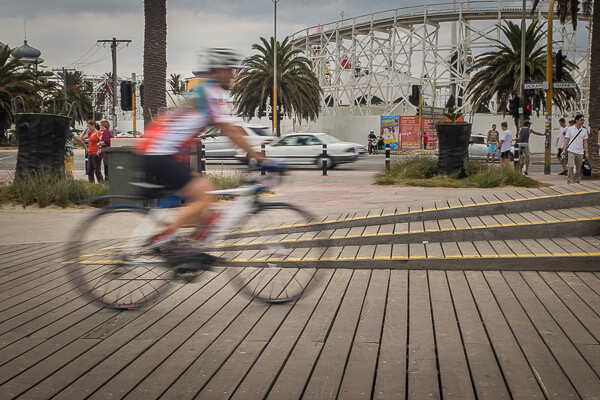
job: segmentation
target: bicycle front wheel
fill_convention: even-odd
[[[229,264],[234,283],[241,287],[246,294],[269,303],[284,303],[297,299],[318,283],[315,279],[316,270],[314,261],[318,260],[326,251],[326,249],[310,249],[310,255],[307,246],[294,246],[295,239],[302,237],[303,233],[294,233],[294,227],[305,225],[313,218],[308,212],[287,203],[261,203],[257,211],[245,218],[231,236],[240,238],[229,249],[223,257],[230,260]],[[239,267],[245,267],[244,273],[239,274]]]
[[[167,291],[169,285],[175,277],[173,269],[165,267],[165,260],[160,255],[150,251],[144,246],[149,237],[157,232],[160,223],[146,208],[131,206],[103,208],[86,219],[73,234],[65,252],[65,268],[76,288],[84,297],[102,306],[118,309],[134,309],[154,301]],[[120,239],[108,246],[106,240],[98,237],[106,237],[105,232],[112,232],[109,236]]]

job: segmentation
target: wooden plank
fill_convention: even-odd
[[[600,346],[597,341],[565,305],[540,276],[537,272],[529,271],[522,271],[521,275],[531,289],[553,318],[558,323],[569,339],[578,349],[581,354],[597,373],[600,373]]]
[[[521,215],[518,213],[512,213],[506,215],[516,224],[525,224],[525,225],[529,224],[529,221]]]
[[[389,270],[373,270],[371,278],[361,313],[357,330],[352,345],[342,380],[337,399],[370,399],[377,367],[378,355],[379,350],[386,303],[386,297],[390,272]]]
[[[505,257],[514,256],[514,254],[511,248],[507,245],[505,241],[500,240],[497,240],[493,241],[489,241],[490,244],[494,251],[501,257]]]
[[[394,224],[383,224],[385,225],[381,225],[379,231],[378,230],[378,235],[392,234],[394,230]]]
[[[484,275],[501,309],[532,369],[535,373],[540,385],[548,397],[553,396],[560,398],[571,398],[579,396],[567,377],[556,362],[555,358],[542,339],[516,298],[513,292],[504,279],[499,271],[485,271]]]
[[[467,222],[471,228],[480,228],[485,227],[485,225],[481,219],[479,217],[475,216],[476,217],[470,217],[464,218],[468,221]]]
[[[493,257],[497,257],[497,255],[493,248],[488,241],[474,241],[473,244],[480,255],[485,258]]]
[[[426,220],[428,221],[424,221],[424,229],[426,232],[433,231],[439,231],[439,226],[437,220]]]
[[[431,301],[434,328],[442,392],[442,398],[447,399],[474,399],[475,397],[468,364],[465,355],[465,351],[455,314],[454,305],[452,301],[445,271],[428,271],[429,286]]]
[[[399,234],[408,233],[409,231],[409,224],[406,222],[402,222],[404,223],[396,223],[394,227],[394,234]]]
[[[106,331],[102,332],[97,330],[93,335],[88,334],[77,340],[89,340],[92,335],[97,344],[82,354],[77,354],[79,344],[69,350],[75,353],[75,358],[63,367],[58,368],[62,365],[56,354],[38,364],[18,377],[23,388],[35,384],[23,395],[27,398],[29,393],[40,398],[48,398],[60,391],[78,378],[81,372],[85,372],[111,355],[118,352],[123,359],[127,358],[126,354],[139,354],[139,349],[135,347],[134,352],[122,351],[122,347],[130,344],[137,334],[150,326],[164,315],[194,296],[198,298],[199,287],[191,285],[186,285],[172,295],[167,297],[146,311],[137,315],[132,313],[128,316],[132,319],[131,325],[121,318],[118,319],[118,323],[110,329],[115,332]],[[217,279],[207,280],[207,285],[219,284]],[[40,379],[51,373],[48,378],[36,384]]]
[[[540,375],[540,380],[545,381],[545,385],[550,392],[560,394],[552,389],[554,383],[559,389],[563,389],[565,385],[572,384],[578,396],[585,398],[592,398],[600,394],[600,380],[556,322],[552,315],[545,308],[524,281],[519,272],[515,271],[507,271],[502,273],[504,279],[498,274],[486,274],[494,291],[494,285],[500,290],[506,290],[507,284],[514,294],[523,310],[529,318],[536,330],[528,329],[530,333],[527,337],[531,340],[532,354],[536,360],[543,354],[533,349],[539,347],[540,343],[533,343],[532,339],[539,335],[550,352],[549,356],[546,360],[550,363],[556,359],[558,366],[551,368],[544,364],[544,360],[540,360],[540,368],[535,367]],[[572,391],[565,391],[562,396],[571,395]],[[518,307],[515,301],[510,307]],[[525,344],[520,340],[522,347],[526,350]],[[563,373],[569,378],[563,380]],[[511,324],[515,332],[515,325]],[[526,317],[522,314],[520,319]]]
[[[382,245],[376,245],[375,253],[374,255],[374,259],[378,259],[387,260],[391,259],[392,245],[388,244],[384,244]]]
[[[536,240],[539,244],[551,254],[555,255],[568,255],[568,251],[567,251],[561,247],[556,243],[550,239],[546,238],[540,238]]]
[[[491,216],[497,221],[498,225],[505,226],[514,226],[515,224],[513,220],[508,217],[508,215],[504,214],[499,214]]]
[[[548,256],[552,254],[542,246],[539,242],[534,239],[523,239],[522,238],[521,243],[527,247],[532,254],[539,256]]]
[[[428,285],[427,271],[411,270],[409,274],[409,319],[408,380],[408,386],[407,399],[441,399],[439,388],[434,331]]]
[[[363,270],[356,270],[353,275],[349,288],[345,295],[336,318],[326,339],[325,344],[308,382],[303,397],[314,399],[330,398],[335,397],[338,393],[347,360],[364,302],[366,292],[370,279],[371,271]]]
[[[406,390],[407,349],[408,325],[408,270],[392,270],[390,274],[386,308],[383,324],[379,356],[373,396],[374,400],[399,399],[405,398]]]
[[[408,244],[393,244],[392,247],[392,251],[391,258],[394,259],[399,260],[404,259],[408,259],[409,255],[408,250]]]
[[[305,332],[309,319],[314,315],[325,291],[330,289],[334,272],[339,274],[341,270],[321,270],[319,278],[322,283],[314,290],[303,296],[301,302],[296,304],[275,335],[268,343],[265,349],[233,394],[231,399],[264,398],[267,394],[270,387],[285,364],[285,362]]]
[[[362,235],[363,236],[372,236],[376,235],[379,229],[379,225],[371,225],[366,227],[365,228]]]
[[[362,245],[364,246],[360,246],[360,248],[356,256],[357,261],[358,260],[362,259],[371,260],[373,257],[376,247],[375,245]]]
[[[482,321],[463,272],[459,271],[447,271],[446,273],[457,319],[460,326],[460,331],[468,363],[472,376],[472,382],[479,399],[493,399],[510,398],[502,373]]]
[[[464,258],[479,258],[480,256],[472,242],[458,242],[457,244],[460,250],[463,257]]]
[[[425,247],[423,243],[409,243],[409,257],[411,260],[414,259],[424,259],[426,258],[426,254]]]
[[[524,213],[520,213],[519,215],[524,218],[531,223],[543,223],[544,221],[544,219],[543,219],[531,212],[522,212]]]
[[[354,260],[359,250],[359,246],[344,246],[341,253],[340,252],[339,260]]]
[[[439,229],[442,231],[449,230],[453,230],[455,229],[451,219],[442,219],[437,221],[439,226]]]
[[[428,259],[435,259],[444,258],[444,254],[440,243],[425,243],[425,247],[426,253]]]
[[[423,221],[414,221],[409,222],[409,232],[413,233],[416,232],[424,232],[424,225]]]
[[[319,260],[322,255],[327,252],[327,249],[322,247],[314,247],[309,249],[309,250],[304,257],[303,260],[312,261]]]
[[[506,382],[512,398],[533,399],[541,399],[545,397],[537,383],[536,378],[522,352],[518,342],[513,335],[511,328],[507,322],[481,272],[471,271],[466,271],[465,275],[477,307],[504,378]]]
[[[336,229],[332,234],[330,238],[344,238],[348,233],[350,229],[351,228],[344,228],[340,229]]]
[[[470,226],[465,218],[452,218],[453,225],[455,226],[455,229],[466,229],[470,228]]]
[[[521,257],[532,257],[533,253],[519,240],[505,240],[506,245],[518,256]]]
[[[600,295],[600,279],[593,274],[594,273],[586,272],[576,272],[576,275],[592,289],[596,294]]]
[[[128,364],[126,368],[116,372],[110,370],[111,378],[107,383],[103,377],[104,383],[90,398],[105,399],[113,396],[121,398],[132,389],[136,387],[143,379],[183,346],[187,346],[187,352],[180,352],[179,369],[190,363],[186,360],[193,359],[208,345],[225,330],[228,325],[250,304],[252,299],[248,296],[237,296],[239,288],[231,284],[225,286],[200,306],[194,307],[193,312],[175,316],[179,320],[174,325],[172,320],[160,321],[160,324],[155,324],[148,330],[137,336],[137,340],[155,339],[152,346]],[[85,390],[86,385],[90,385],[90,381],[100,386],[96,376],[87,373],[78,380],[79,390]],[[174,368],[165,370],[160,379],[170,384],[178,371]],[[105,364],[109,364],[115,360],[107,359],[96,368],[102,369]],[[77,394],[74,386],[69,389]],[[193,352],[189,346],[193,342]]]
[[[461,253],[457,243],[455,242],[442,242],[441,244],[445,259],[446,258],[462,258],[462,253]]]
[[[600,315],[600,296],[595,292],[587,285],[576,275],[572,272],[558,272],[558,274],[567,285],[593,310],[595,310],[598,315]]]
[[[498,221],[494,218],[492,216],[488,215],[489,216],[480,216],[479,218],[483,223],[486,227],[498,227],[499,225]]]
[[[352,227],[348,233],[347,237],[356,237],[361,236],[365,228],[364,226],[360,226],[360,227]]]
[[[351,270],[339,269],[335,273],[329,285],[294,346],[292,351],[279,373],[268,394],[268,399],[276,399],[287,400],[300,398],[307,381],[311,375],[312,370],[322,351],[329,332],[335,320],[343,300],[349,289],[354,290],[358,287],[356,281],[349,287],[353,273]]]

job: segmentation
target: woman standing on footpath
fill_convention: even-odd
[[[77,141],[85,147],[88,155],[88,170],[87,172],[89,181],[94,183],[94,174],[98,182],[102,182],[103,180],[101,169],[101,157],[99,153],[99,144],[102,140],[102,134],[99,130],[101,126],[93,121],[88,121],[87,124],[86,129],[82,135],[77,138]],[[86,148],[84,140],[87,136],[88,141],[88,145]]]
[[[102,134],[102,138],[100,143],[99,143],[101,147],[110,147],[111,138],[114,137],[110,130],[110,125],[109,121],[105,120],[100,120],[100,129]],[[108,168],[106,156],[105,152],[102,152],[102,160],[104,164],[104,176],[107,181],[108,179]]]

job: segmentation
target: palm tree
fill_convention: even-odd
[[[166,31],[167,27],[166,12],[166,0],[144,0],[144,20],[145,24],[144,33],[144,48],[143,63],[144,87],[143,91],[144,97],[144,123],[148,124],[161,107],[166,107],[166,73],[167,69],[166,50]]]
[[[594,175],[598,177],[600,165],[600,145],[599,140],[600,118],[600,94],[597,89],[600,87],[600,1],[588,0],[555,0],[557,4],[557,13],[563,25],[569,17],[575,30],[577,26],[577,14],[582,5],[583,13],[587,16],[592,15],[592,31],[591,48],[590,71],[589,114],[589,124],[590,128],[588,144],[589,145],[590,161],[594,167]],[[535,10],[540,0],[534,0],[532,8],[532,12]]]
[[[18,60],[10,58],[11,50],[8,48],[0,49],[0,131],[9,128],[13,119],[12,100],[17,96],[21,96],[25,101],[30,100],[36,96],[36,79],[35,74],[28,70],[22,71],[18,71],[22,68]]]
[[[299,120],[313,120],[318,117],[321,105],[320,99],[322,92],[317,78],[311,69],[311,63],[307,58],[300,55],[302,51],[293,49],[288,37],[282,42],[277,43],[278,106],[279,112],[289,118],[295,117]],[[242,70],[232,90],[235,106],[238,114],[249,119],[255,116],[257,112],[259,116],[264,115],[268,105],[272,104],[273,84],[273,38],[269,41],[261,37],[262,45],[255,44],[251,47],[259,53],[244,60],[243,64],[246,68]],[[277,135],[280,136],[280,128],[278,124]]]
[[[72,108],[70,111],[70,115],[72,119],[71,123],[73,127],[76,122],[84,122],[89,119],[89,118],[92,113],[92,100],[91,98],[93,90],[91,82],[84,81],[84,74],[80,71],[75,71],[73,72],[65,71],[66,75],[66,80],[62,72],[58,73],[58,75],[63,83],[63,86],[66,82],[67,92],[67,102]],[[61,90],[55,94],[57,100],[57,107],[62,110],[65,110],[64,85]]]
[[[495,50],[485,53],[478,57],[469,72],[474,73],[466,89],[467,97],[471,100],[471,104],[488,104],[492,98],[496,96],[498,110],[506,111],[509,98],[519,94],[519,79],[521,66],[520,62],[521,54],[521,28],[515,23],[507,21],[505,26],[500,27],[508,43],[496,41]],[[527,27],[526,36],[525,51],[527,55],[525,66],[525,81],[544,81],[546,74],[546,48],[541,42],[545,39],[542,30],[543,26],[535,21]],[[562,110],[572,110],[573,102],[579,95],[578,89],[567,89],[553,92],[554,103]],[[564,70],[561,80],[570,81],[574,80],[569,72],[578,67],[568,60],[563,60]],[[539,90],[532,93],[544,97],[543,91]],[[519,120],[515,117],[515,126]]]
[[[174,94],[176,95],[182,93],[184,90],[184,83],[182,79],[182,75],[180,74],[171,74],[168,82],[170,87],[170,91]]]

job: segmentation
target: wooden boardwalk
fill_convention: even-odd
[[[600,399],[600,271],[577,272],[564,265],[564,271],[519,271],[370,269],[368,259],[360,269],[323,269],[318,272],[320,284],[295,303],[270,306],[248,298],[229,282],[230,276],[221,268],[192,284],[176,284],[170,294],[151,307],[127,313],[101,309],[79,297],[61,267],[62,244],[0,246],[0,398],[47,399],[155,399],[393,399]]]

